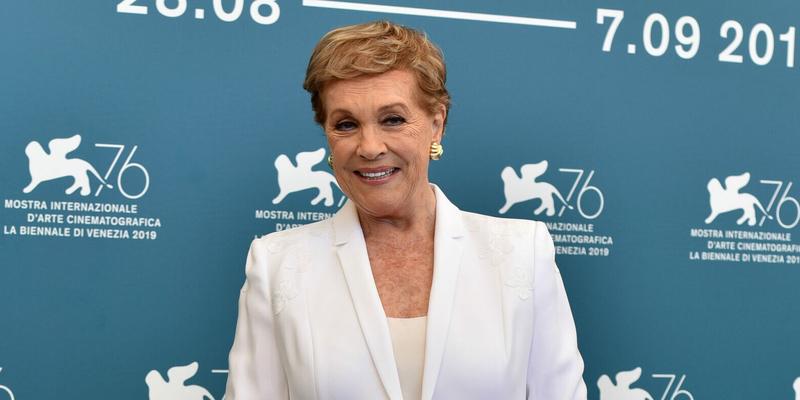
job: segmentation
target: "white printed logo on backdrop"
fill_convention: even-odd
[[[40,143],[33,141],[26,146],[25,151],[29,161],[29,169],[31,181],[23,190],[25,194],[32,192],[40,183],[64,177],[73,177],[74,184],[66,189],[65,194],[70,195],[80,188],[80,195],[88,196],[91,192],[89,172],[104,186],[113,189],[99,174],[91,164],[81,159],[75,158],[66,158],[67,154],[77,149],[81,141],[80,135],[75,135],[69,138],[53,139],[48,143],[49,153],[45,152]]]
[[[706,186],[710,211],[704,221],[706,225],[690,228],[690,235],[697,243],[689,252],[689,259],[702,262],[723,261],[732,262],[774,264],[800,264],[800,243],[793,240],[791,231],[800,223],[800,203],[791,193],[793,181],[769,179],[759,179],[756,185],[751,184],[751,175],[748,171],[737,175],[731,175],[724,178],[724,184],[716,177],[711,177]],[[721,229],[724,224],[730,225],[736,223],[737,229]],[[755,193],[761,193],[760,199]]]
[[[615,382],[613,382],[609,376],[604,374],[598,379],[597,384],[599,391],[599,400],[655,400],[651,393],[661,393],[660,400],[669,399],[694,400],[693,395],[687,390],[683,388],[686,380],[686,375],[670,374],[657,373],[650,376],[654,379],[658,379],[666,381],[665,386],[659,387],[650,392],[640,387],[630,387],[635,384],[642,387],[642,383],[637,383],[642,375],[642,367],[637,367],[631,370],[618,372],[615,376]]]
[[[512,207],[537,206],[533,211],[533,217],[547,217],[545,221],[554,239],[557,254],[596,256],[609,256],[613,245],[613,237],[598,232],[595,220],[600,217],[605,206],[605,200],[602,190],[592,183],[596,171],[574,168],[559,168],[558,172],[573,177],[572,183],[561,190],[555,185],[542,178],[548,170],[549,163],[546,159],[537,163],[525,164],[519,168],[519,173],[511,166],[504,167],[500,175],[503,182],[505,203],[499,210],[499,214],[506,214]],[[568,217],[570,221],[562,221]]]
[[[315,151],[303,152],[296,154],[296,167],[291,161],[287,155],[281,154],[274,160],[278,175],[278,184],[280,191],[277,197],[272,200],[272,204],[278,204],[289,194],[310,189],[315,189],[320,193],[311,201],[311,205],[315,205],[324,200],[325,207],[331,207],[334,203],[334,194],[331,186],[339,188],[334,176],[326,171],[316,171],[311,169],[324,160],[326,151],[323,147]],[[341,197],[339,206],[345,197]]]
[[[653,400],[653,398],[646,390],[639,388],[631,388],[632,383],[633,384],[640,379],[642,370],[638,367],[630,371],[623,371],[616,374],[616,385],[612,382],[608,375],[602,375],[598,380],[597,384],[600,394],[600,400]]]
[[[756,197],[749,193],[740,193],[740,190],[747,185],[750,179],[750,174],[746,172],[744,174],[736,176],[730,176],[725,179],[725,188],[717,178],[712,178],[707,185],[711,210],[711,214],[706,218],[705,223],[710,224],[721,214],[736,211],[742,211],[742,216],[735,222],[739,225],[745,222],[750,226],[755,226],[757,218],[757,210],[761,212],[758,216],[763,216],[772,219],[772,217],[764,208]]]
[[[0,393],[5,393],[9,398],[9,400],[15,400],[15,397],[13,391],[7,386],[0,384]],[[2,372],[3,368],[1,366],[0,368],[0,372]]]
[[[130,146],[122,144],[95,143],[93,148],[110,150],[106,156],[107,161],[92,162],[70,154],[78,151],[82,141],[81,135],[76,134],[71,136],[54,138],[48,142],[47,150],[36,140],[30,141],[23,150],[28,162],[29,181],[27,185],[21,188],[22,197],[4,199],[3,204],[6,211],[3,222],[3,236],[13,236],[155,240],[162,225],[160,218],[141,214],[137,203],[131,202],[143,197],[149,191],[150,179],[149,172],[145,166],[132,160],[138,149],[137,145]],[[55,188],[65,187],[63,195],[42,195],[44,186]],[[119,204],[100,200],[115,192],[127,199]]]
[[[279,231],[303,225],[307,223],[329,218],[341,207],[346,199],[342,194],[334,176],[330,172],[313,169],[326,159],[326,151],[323,147],[316,150],[297,153],[294,164],[288,155],[282,153],[276,157],[274,164],[277,174],[277,185],[278,193],[272,200],[273,205],[284,203],[287,198],[296,197],[298,193],[317,192],[316,196],[310,200],[310,206],[301,209],[280,207],[271,209],[263,209],[255,210],[255,219],[274,221],[274,230]],[[339,194],[338,200],[336,194]]]
[[[797,377],[793,384],[793,388],[795,393],[795,400],[800,400],[800,377]]]
[[[145,376],[145,382],[148,387],[149,395],[149,400],[214,400],[214,398],[207,389],[198,385],[186,385],[186,381],[195,376],[199,368],[198,362],[193,362],[184,366],[177,366],[170,368],[167,372],[167,379],[166,381],[158,370],[152,370]]]

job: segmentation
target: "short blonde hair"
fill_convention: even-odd
[[[423,32],[387,21],[375,21],[361,24],[341,27],[326,33],[316,46],[309,61],[303,86],[311,95],[312,108],[315,114],[315,121],[321,125],[325,124],[325,110],[320,96],[326,84],[336,80],[351,79],[367,75],[376,75],[395,69],[407,69],[415,75],[420,97],[420,104],[430,113],[434,113],[442,104],[449,113],[450,97],[445,85],[446,81],[446,69],[442,53],[427,37]]]

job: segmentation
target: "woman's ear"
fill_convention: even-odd
[[[433,115],[433,141],[441,143],[442,139],[444,135],[447,111],[444,105],[439,104],[436,111]]]

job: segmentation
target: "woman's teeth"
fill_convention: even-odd
[[[392,168],[387,170],[378,172],[359,172],[360,175],[369,179],[378,179],[386,177],[390,175],[395,172],[396,168]]]

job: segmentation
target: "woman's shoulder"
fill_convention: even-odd
[[[524,219],[498,217],[471,212],[462,211],[462,218],[467,231],[472,232],[484,232],[496,234],[507,234],[522,235],[531,234],[535,235],[542,232],[547,232],[547,228],[544,222]]]
[[[251,251],[266,251],[273,254],[281,253],[290,249],[294,249],[299,246],[304,247],[309,247],[317,245],[322,241],[330,240],[332,229],[330,218],[325,220],[319,221],[299,226],[284,230],[272,232],[254,239],[251,245]]]
[[[288,278],[296,273],[305,272],[311,269],[315,252],[325,247],[325,243],[330,241],[330,223],[326,220],[316,222],[286,230],[270,233],[253,240],[248,254],[245,272],[249,287],[260,287],[270,291],[281,290],[279,285],[295,281]],[[273,282],[266,286],[265,282]],[[276,283],[279,287],[273,287]]]

